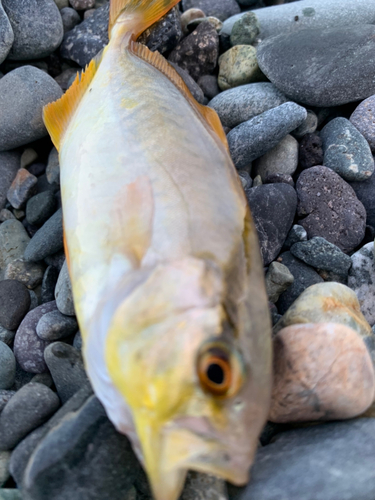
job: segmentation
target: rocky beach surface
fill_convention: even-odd
[[[374,253],[375,221],[375,1],[359,0],[184,0],[141,36],[139,41],[163,54],[181,75],[196,100],[216,110],[227,135],[230,152],[243,186],[258,233],[273,326],[274,381],[269,420],[264,429],[248,486],[238,488],[214,477],[190,472],[181,500],[375,500],[375,276]],[[149,483],[126,438],[115,430],[91,388],[81,356],[82,345],[64,253],[58,155],[49,138],[42,119],[43,106],[61,97],[84,67],[108,42],[109,0],[0,0],[0,500],[152,500]]]

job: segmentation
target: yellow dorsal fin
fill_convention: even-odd
[[[72,117],[77,109],[82,98],[91,83],[99,65],[102,57],[102,52],[93,58],[80,77],[78,73],[73,83],[62,97],[58,100],[47,105],[43,109],[43,117],[45,125],[57,150],[58,150],[63,136],[70,122]]]
[[[206,106],[199,104],[192,95],[182,78],[176,71],[159,52],[152,52],[144,45],[130,40],[129,46],[129,50],[135,55],[157,69],[163,74],[178,88],[194,109],[209,129],[214,132],[216,136],[228,151],[229,151],[227,139],[220,120],[215,110]]]
[[[110,0],[109,34],[109,38],[111,38],[111,31],[118,19],[121,23],[126,23],[129,31],[137,38],[141,33],[158,20],[177,4],[181,0]]]

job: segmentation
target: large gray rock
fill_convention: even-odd
[[[214,109],[218,114],[223,125],[227,127],[232,128],[250,119],[282,104],[289,100],[270,82],[260,82],[243,85],[230,89],[220,93],[210,101],[208,105]]]
[[[279,89],[293,100],[304,104],[318,107],[335,106],[367,98],[375,93],[375,83],[373,77],[375,65],[375,26],[364,24],[359,26],[343,27],[326,29],[322,28],[286,33],[267,39],[260,44],[257,52],[258,64],[262,71]]]
[[[375,419],[363,418],[344,422],[337,422],[313,426],[309,428],[286,431],[276,436],[271,444],[259,449],[254,465],[251,470],[251,481],[237,498],[241,500],[373,500],[375,488],[375,470],[372,459],[375,455]]]
[[[58,8],[53,0],[3,0],[3,6],[9,18],[14,34],[14,42],[8,55],[8,59],[19,60],[26,60],[46,57],[59,47],[63,37],[63,23]]]
[[[1,178],[0,187],[0,210],[4,208],[6,203],[6,199],[8,190],[13,181],[20,166],[20,153],[17,151],[10,151],[6,152],[0,152],[0,180]]]
[[[0,151],[8,150],[31,142],[47,135],[47,131],[43,122],[42,115],[43,107],[47,104],[56,100],[61,97],[62,91],[60,87],[54,79],[43,71],[33,66],[22,66],[5,75],[0,81]]]
[[[13,31],[11,25],[2,5],[1,0],[0,1],[0,65],[4,61],[8,54],[12,46],[14,40],[14,36]]]

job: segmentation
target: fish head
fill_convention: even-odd
[[[188,469],[217,475],[236,484],[244,484],[257,447],[257,440],[266,416],[264,404],[258,404],[262,396],[252,373],[250,358],[230,323],[222,303],[223,287],[221,277],[217,269],[201,261],[187,259],[182,262],[161,266],[152,273],[147,280],[119,305],[110,324],[107,340],[106,361],[110,377],[130,408],[141,449],[141,458],[156,500],[175,500],[179,496]]]

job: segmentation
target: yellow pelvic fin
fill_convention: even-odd
[[[63,96],[58,100],[47,105],[43,109],[43,119],[46,127],[57,150],[59,150],[62,138],[70,122],[72,117],[77,109],[82,98],[96,73],[98,67],[102,58],[102,52],[100,52],[89,64],[81,75],[77,74],[76,78],[73,83]]]
[[[127,24],[127,31],[130,31],[136,38],[151,25],[157,21],[178,3],[181,0],[110,0],[109,34],[109,38],[111,38],[111,31],[116,22],[123,22]]]
[[[159,52],[152,52],[144,45],[130,40],[129,49],[136,56],[153,66],[168,78],[180,91],[188,101],[208,128],[215,133],[215,134],[229,153],[229,150],[226,135],[223,129],[220,119],[215,110],[209,107],[199,104],[192,95],[190,91],[181,77],[176,71]]]

